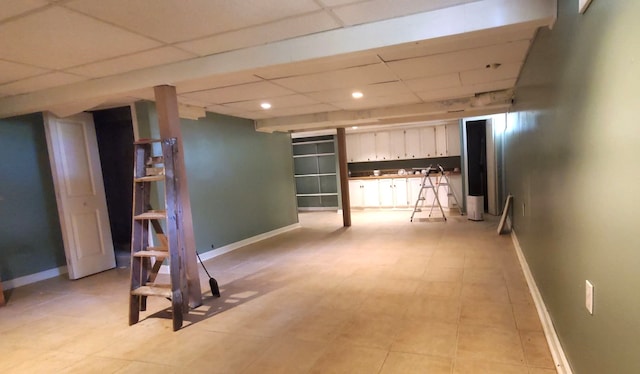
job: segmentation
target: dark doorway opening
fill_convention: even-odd
[[[486,120],[479,120],[477,121],[470,121],[466,122],[467,157],[468,168],[467,172],[469,189],[467,193],[471,196],[484,196],[484,211],[488,211],[487,180],[486,145]]]
[[[134,137],[131,113],[131,108],[125,107],[102,110],[93,112],[102,171],[111,230],[116,258],[117,267],[127,267],[130,262],[130,251],[132,203],[133,163],[133,147]]]

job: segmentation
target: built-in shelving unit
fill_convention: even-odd
[[[335,140],[333,135],[306,138],[300,138],[292,139],[294,166],[294,172],[296,184],[296,193],[299,210],[338,209],[338,194],[336,164]]]

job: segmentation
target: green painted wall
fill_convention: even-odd
[[[66,265],[63,245],[48,155],[42,115],[40,113],[0,120],[0,280],[8,280]]]
[[[640,299],[638,290],[640,285],[640,175],[637,162],[640,158],[640,130],[637,110],[640,106],[640,24],[640,0],[594,0],[584,16],[577,13],[578,0],[559,0],[559,19],[552,30],[540,30],[530,52],[517,85],[515,111],[509,116],[506,136],[505,163],[507,192],[514,195],[514,228],[555,326],[574,373],[640,373]],[[588,278],[595,285],[595,312],[590,316],[584,306],[585,282]]]
[[[181,120],[184,149],[197,249],[201,253],[211,250],[211,246],[219,247],[298,222],[296,205],[291,142],[289,135],[280,133],[268,134],[256,132],[252,121],[207,112],[207,117],[199,120]],[[146,127],[140,135],[157,137],[157,114],[152,103],[143,102],[136,105],[139,126]]]

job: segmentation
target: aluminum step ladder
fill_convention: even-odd
[[[421,183],[421,187],[417,198],[414,207],[410,220],[410,222],[413,222],[414,217],[417,212],[421,212],[423,207],[424,207],[424,203],[427,199],[427,194],[429,191],[433,191],[434,197],[429,214],[430,218],[433,211],[433,207],[437,205],[441,212],[443,218],[446,222],[446,216],[442,207],[438,194],[438,190],[436,186],[431,179],[431,174],[439,171],[437,169],[430,166],[423,170],[423,175]],[[421,205],[421,207],[417,206]]]
[[[438,171],[439,169],[440,174],[437,179],[436,184],[436,196],[438,196],[437,192],[441,188],[447,188],[447,197],[451,196],[454,200],[457,207],[459,211],[460,215],[464,215],[463,208],[458,199],[453,186],[450,181],[449,176],[445,171],[441,165],[437,165]],[[433,209],[433,205],[432,203],[431,209]]]

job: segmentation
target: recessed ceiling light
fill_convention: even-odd
[[[357,127],[359,126],[352,126],[352,130],[353,128],[354,130],[359,128]]]
[[[355,91],[352,93],[352,97],[355,99],[358,99],[363,97],[363,93],[359,91]]]
[[[271,104],[267,102],[264,102],[260,104],[261,107],[266,110],[271,108]]]

